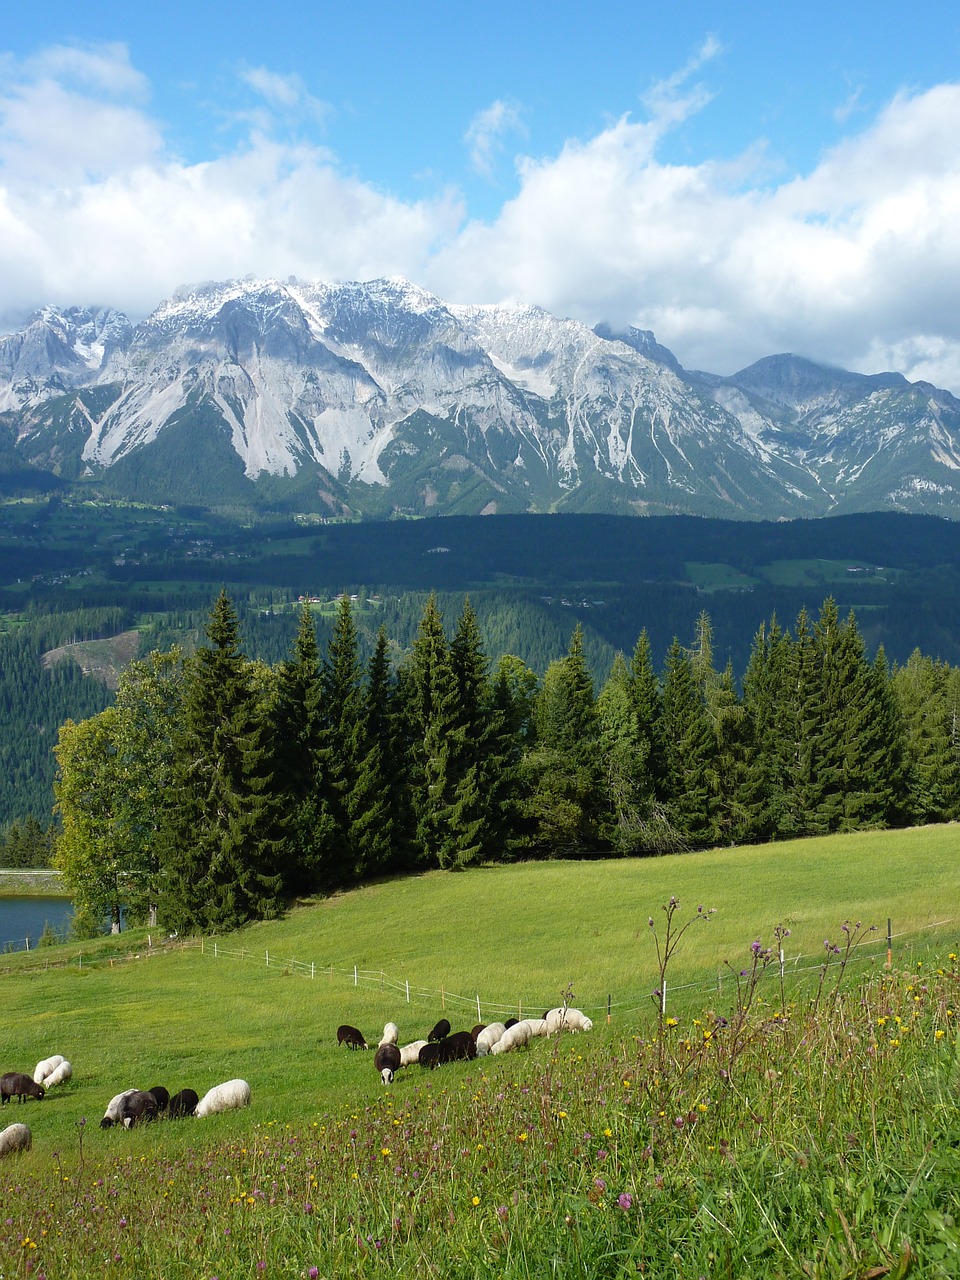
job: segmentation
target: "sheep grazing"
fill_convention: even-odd
[[[351,1050],[361,1049],[366,1050],[368,1046],[361,1032],[356,1028],[347,1024],[343,1024],[337,1028],[337,1039],[338,1045],[346,1044]]]
[[[421,1049],[418,1056],[419,1065],[424,1068],[430,1069],[434,1069],[439,1065],[440,1055],[440,1042],[428,1042]]]
[[[24,1102],[29,1096],[39,1100],[43,1098],[45,1091],[42,1085],[37,1084],[28,1074],[20,1072],[9,1072],[0,1076],[0,1104],[5,1104],[10,1098],[17,1097],[20,1103]]]
[[[449,1036],[451,1029],[451,1023],[445,1018],[439,1020],[429,1033],[427,1038],[429,1042],[437,1042]]]
[[[393,1082],[395,1072],[402,1066],[401,1051],[395,1043],[383,1043],[377,1047],[374,1062],[375,1068],[379,1073],[384,1084],[389,1084]]]
[[[54,1055],[37,1063],[33,1076],[34,1082],[38,1084],[45,1084],[46,1078],[65,1061],[62,1055]]]
[[[516,1018],[511,1017],[511,1018],[506,1019],[504,1026],[509,1030],[513,1026],[517,1025],[520,1020]]]
[[[173,1095],[168,1104],[167,1113],[170,1118],[180,1118],[194,1115],[199,1101],[198,1095],[194,1090],[186,1088]]]
[[[532,1035],[532,1029],[529,1021],[520,1021],[507,1028],[502,1036],[490,1049],[490,1053],[496,1055],[511,1051],[516,1048],[528,1045]]]
[[[548,1027],[547,1035],[552,1035],[563,1030],[578,1032],[586,1032],[592,1029],[594,1022],[579,1009],[571,1007],[564,1008],[558,1007],[547,1011],[545,1018]]]
[[[134,1090],[125,1095],[119,1107],[118,1122],[128,1129],[139,1123],[148,1121],[156,1118],[158,1111],[157,1101],[152,1092],[141,1090]]]
[[[488,1025],[477,1037],[476,1041],[477,1057],[484,1057],[490,1054],[492,1047],[496,1044],[506,1031],[505,1023],[496,1022]]]
[[[418,1040],[400,1048],[401,1059],[400,1064],[401,1067],[411,1065],[419,1061],[420,1050],[429,1043],[425,1040]]]
[[[476,1043],[478,1037],[486,1027],[486,1024],[481,1023],[477,1023],[472,1029],[470,1033],[475,1043]]]
[[[28,1126],[21,1123],[13,1123],[0,1132],[0,1157],[28,1150],[32,1147],[32,1135]]]
[[[549,1035],[548,1024],[546,1018],[539,1019],[530,1019],[524,1020],[529,1023],[531,1030],[531,1035],[534,1037]]]
[[[446,1037],[439,1042],[439,1062],[442,1065],[453,1061],[477,1058],[476,1046],[470,1031],[461,1031]]]
[[[157,1113],[160,1114],[166,1111],[168,1107],[170,1099],[169,1092],[163,1085],[158,1086],[151,1086],[148,1091],[155,1099],[157,1106]]]
[[[100,1122],[100,1128],[107,1129],[120,1122],[120,1109],[125,1099],[132,1094],[139,1091],[135,1089],[129,1089],[119,1094],[114,1096],[107,1105],[104,1115]]]
[[[251,1092],[249,1084],[245,1080],[235,1079],[211,1088],[197,1104],[194,1113],[198,1118],[248,1106],[251,1100]]]
[[[44,1089],[48,1089],[72,1078],[73,1072],[72,1065],[68,1060],[63,1060],[50,1074],[46,1076],[42,1082]]]
[[[396,1045],[399,1037],[399,1031],[397,1025],[392,1022],[387,1022],[384,1027],[383,1034],[378,1046],[390,1045],[388,1044]]]

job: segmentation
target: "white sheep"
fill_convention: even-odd
[[[592,1020],[577,1008],[569,1007],[565,1009],[558,1007],[548,1011],[546,1015],[546,1021],[548,1025],[547,1035],[552,1035],[559,1031],[564,1030],[577,1032],[582,1031],[590,1031],[593,1026]]]
[[[100,1128],[108,1128],[120,1122],[122,1105],[126,1098],[139,1090],[131,1088],[113,1097],[107,1105],[104,1115],[100,1122]]]
[[[532,1035],[532,1029],[529,1021],[524,1020],[516,1023],[505,1031],[501,1037],[490,1049],[491,1054],[500,1054],[511,1051],[515,1048],[528,1045]]]
[[[493,1046],[497,1043],[506,1031],[505,1024],[501,1022],[495,1022],[485,1027],[483,1031],[479,1033],[476,1040],[477,1057],[484,1057],[490,1054]]]
[[[63,1063],[64,1059],[62,1055],[54,1055],[37,1063],[33,1076],[34,1082],[38,1084],[44,1084],[48,1076],[58,1067]]]
[[[43,1081],[43,1086],[46,1090],[64,1081],[71,1079],[73,1074],[72,1065],[69,1061],[63,1060]]]
[[[30,1128],[24,1123],[13,1123],[0,1132],[0,1157],[30,1149],[32,1145],[32,1136]]]
[[[250,1085],[242,1079],[235,1079],[215,1086],[207,1092],[197,1105],[194,1113],[198,1118],[220,1113],[224,1111],[249,1106],[251,1099]]]
[[[419,1050],[429,1042],[426,1040],[422,1039],[412,1042],[405,1046],[400,1047],[400,1067],[415,1064],[419,1062]]]
[[[384,1027],[383,1034],[378,1047],[387,1044],[397,1044],[399,1036],[399,1031],[397,1025],[392,1022],[387,1022]]]
[[[548,1024],[546,1018],[533,1018],[525,1020],[529,1023],[531,1030],[532,1037],[548,1036]]]

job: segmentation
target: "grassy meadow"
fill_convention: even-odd
[[[646,860],[524,864],[387,881],[295,909],[285,918],[215,940],[168,940],[145,932],[0,957],[5,1005],[2,1070],[25,1070],[55,1051],[71,1059],[76,1075],[41,1101],[4,1106],[4,1121],[30,1124],[33,1150],[0,1162],[0,1274],[54,1277],[284,1277],[395,1276],[410,1268],[437,1276],[955,1276],[960,1274],[960,1041],[954,1023],[960,985],[960,827],[944,826]],[[375,1044],[386,1019],[399,1023],[401,1042],[423,1037],[444,1011],[456,1029],[498,1017],[541,1013],[566,993],[595,1020],[592,1033],[533,1040],[529,1049],[428,1072],[409,1067],[385,1090],[368,1054],[337,1047],[336,1025],[352,1022]],[[250,1110],[126,1130],[98,1128],[106,1101],[126,1087],[206,1088],[239,1075],[252,1084]],[[667,1009],[657,1013],[658,950],[680,937],[667,966]],[[783,985],[773,946],[775,927],[787,931]],[[885,968],[887,918],[895,933],[892,969]]]

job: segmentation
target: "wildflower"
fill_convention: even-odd
[[[480,1203],[480,1196],[474,1195],[471,1202],[474,1207],[478,1206]]]
[[[505,1221],[510,1213],[506,1205],[499,1205],[496,1210],[496,1214],[501,1221]]]
[[[618,1198],[617,1203],[620,1208],[625,1211],[632,1208],[632,1196],[628,1193],[622,1193]]]
[[[594,1185],[597,1190],[602,1193],[606,1188],[606,1182],[600,1178],[596,1178],[594,1181]]]
[[[526,1132],[522,1132],[517,1135],[517,1141],[521,1143],[526,1142],[528,1136]]]
[[[665,1025],[668,1027],[674,1027],[678,1025],[678,1019],[671,1017],[666,1019]]]
[[[938,1029],[935,1033],[935,1039],[939,1040],[945,1037],[945,1033],[942,1029]]]
[[[318,1280],[319,1276],[319,1268],[315,1266],[311,1266],[308,1271],[308,1276],[309,1280]]]
[[[387,1157],[391,1155],[391,1150],[384,1146],[381,1150],[381,1154],[383,1157]]]
[[[608,1138],[612,1136],[612,1130],[608,1128],[607,1127],[604,1131],[604,1136]]]

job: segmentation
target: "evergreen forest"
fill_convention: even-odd
[[[277,917],[291,901],[389,875],[525,858],[646,856],[808,835],[945,821],[960,816],[960,671],[916,651],[901,665],[868,656],[854,613],[843,616],[830,596],[814,617],[802,609],[787,629],[774,616],[757,630],[744,670],[715,660],[712,619],[702,611],[686,644],[676,637],[658,659],[646,631],[595,680],[579,626],[541,676],[516,655],[489,656],[469,598],[450,623],[434,594],[425,599],[412,645],[400,656],[382,624],[368,653],[361,644],[355,604],[341,596],[326,640],[319,639],[314,612],[304,605],[287,654],[275,663],[245,656],[238,610],[222,590],[194,650],[158,649],[124,670],[112,705],[61,726],[56,750],[56,806],[62,827],[54,856],[76,903],[78,927],[95,929],[104,916],[154,921],[181,933],[229,930],[249,920]]]

